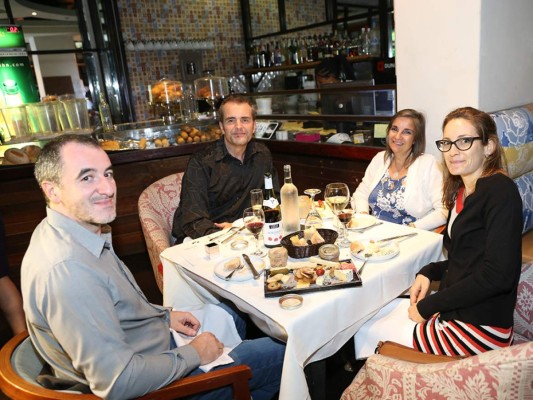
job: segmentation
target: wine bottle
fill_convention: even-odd
[[[265,217],[265,223],[263,227],[263,235],[264,245],[269,248],[279,246],[282,238],[282,228],[280,203],[273,189],[272,178],[271,173],[265,173],[264,178],[263,208]]]
[[[290,165],[284,165],[284,184],[281,189],[280,193],[281,199],[281,206],[282,226],[284,234],[285,235],[301,230],[300,229],[298,198],[298,191],[296,186],[292,182],[291,169]]]

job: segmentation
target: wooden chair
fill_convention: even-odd
[[[10,398],[18,400],[95,400],[100,398],[92,394],[79,394],[47,389],[39,385],[36,380],[44,362],[34,349],[27,331],[17,335],[7,342],[0,351],[0,389]],[[239,365],[190,377],[180,379],[158,390],[141,397],[137,400],[168,400],[181,398],[230,385],[233,389],[233,396],[235,400],[250,400],[248,381],[252,377],[251,369],[245,365]]]
[[[139,197],[138,204],[139,216],[149,256],[156,280],[158,286],[161,292],[163,291],[163,274],[162,265],[159,257],[160,253],[171,245],[172,237],[171,233],[174,213],[180,202],[181,184],[184,173],[176,173],[163,178],[153,183],[144,190]]]

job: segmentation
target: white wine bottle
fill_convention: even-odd
[[[272,178],[271,173],[265,173],[264,178],[264,184],[265,186],[263,196],[263,209],[265,216],[265,223],[263,229],[263,235],[264,245],[269,248],[279,246],[282,238],[282,228],[280,203],[273,189]]]
[[[281,189],[280,193],[281,201],[281,206],[282,226],[284,235],[286,235],[300,230],[298,199],[298,191],[296,186],[292,182],[291,169],[290,165],[284,165],[284,184]]]

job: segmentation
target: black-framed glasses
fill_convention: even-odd
[[[463,151],[469,150],[472,146],[473,142],[476,140],[482,140],[482,137],[463,137],[454,141],[446,140],[438,140],[435,142],[439,151],[444,152],[448,152],[451,148],[454,144],[458,150]]]

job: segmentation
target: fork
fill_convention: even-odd
[[[364,261],[362,265],[358,271],[357,272],[360,277],[362,276],[362,273],[365,266],[368,260],[371,255],[370,253],[365,253],[364,257],[365,257]]]
[[[241,262],[239,266],[232,271],[226,276],[223,279],[227,281],[231,279],[232,275],[238,270],[242,269],[244,266],[245,265]]]

